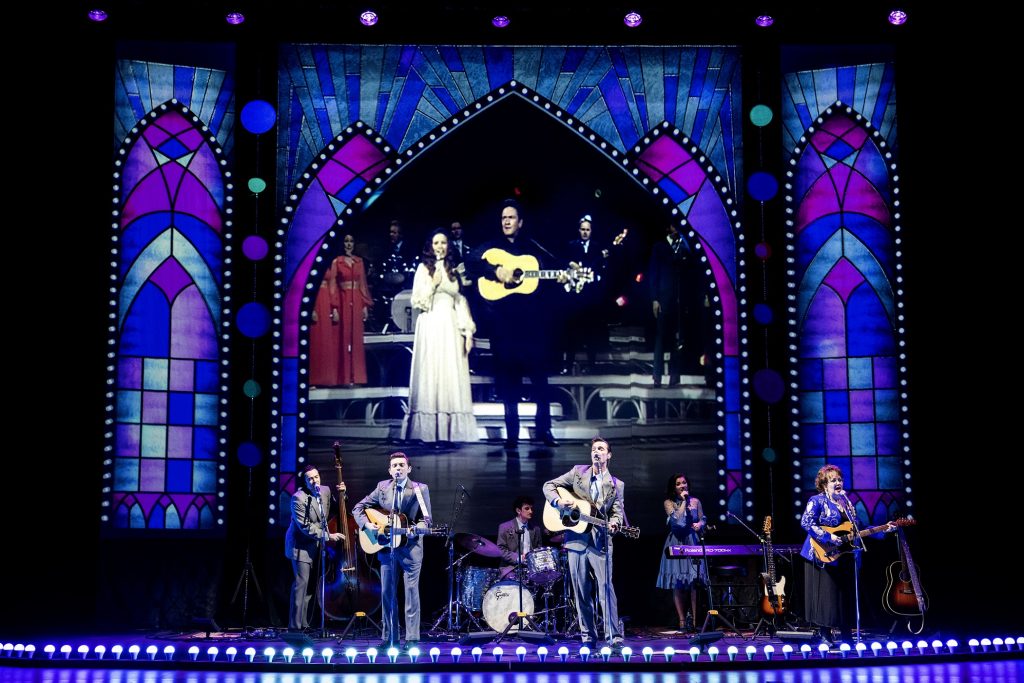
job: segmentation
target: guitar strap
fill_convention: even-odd
[[[411,482],[421,510],[422,511],[424,520],[428,527],[432,526],[432,521],[430,512],[425,503],[420,487],[419,483]]]

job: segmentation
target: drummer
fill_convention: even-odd
[[[514,518],[499,525],[497,536],[497,544],[501,552],[501,561],[499,571],[500,579],[515,578],[515,569],[524,565],[530,552],[543,546],[542,531],[540,527],[532,523],[534,508],[534,499],[528,496],[519,495],[513,502]]]

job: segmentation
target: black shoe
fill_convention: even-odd
[[[407,641],[402,648],[402,651],[407,653],[413,648],[419,648],[421,642],[417,640],[413,640],[411,641]]]
[[[541,434],[540,439],[544,445],[553,448],[559,445],[557,441],[554,437],[550,430],[546,430]]]
[[[504,444],[504,449],[508,451],[514,451],[518,449],[518,439],[507,439]]]
[[[398,645],[386,640],[383,640],[374,646],[378,651],[382,653],[386,653],[389,648]]]
[[[654,377],[652,383],[653,387],[661,387],[661,381],[660,377]]]

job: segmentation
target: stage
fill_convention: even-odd
[[[622,649],[582,648],[578,639],[538,642],[544,634],[530,634],[528,641],[511,634],[499,640],[494,632],[461,638],[462,642],[422,640],[416,650],[403,647],[390,651],[377,651],[375,639],[338,639],[336,630],[327,637],[284,632],[272,629],[254,629],[244,633],[237,631],[195,631],[112,634],[70,637],[42,637],[12,642],[4,639],[1,663],[5,680],[47,680],[68,670],[89,670],[88,680],[119,680],[119,671],[175,672],[203,672],[372,675],[378,673],[412,675],[506,674],[631,675],[682,673],[737,674],[745,681],[784,677],[784,681],[823,680],[827,670],[841,670],[842,680],[927,680],[1016,681],[1024,672],[1024,634],[982,635],[959,637],[890,637],[865,632],[861,642],[826,645],[812,632],[780,632],[774,636],[713,632],[690,635],[647,629],[628,632]],[[33,670],[15,673],[8,668]]]

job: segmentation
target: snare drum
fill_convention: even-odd
[[[520,584],[513,581],[501,581],[492,585],[485,595],[483,601],[483,617],[487,624],[496,631],[501,632],[509,625],[509,616],[520,611]],[[534,596],[527,587],[522,586],[522,611],[531,615],[534,611]],[[515,632],[519,630],[519,625],[511,627],[510,632]]]
[[[536,585],[545,586],[558,580],[563,575],[560,566],[559,549],[548,547],[535,548],[526,555],[527,576],[529,580]]]
[[[469,566],[464,573],[460,596],[461,603],[468,609],[477,612],[481,610],[485,594],[489,588],[497,579],[497,569]]]

